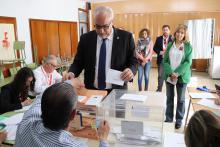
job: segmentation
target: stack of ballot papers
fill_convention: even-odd
[[[167,132],[166,134],[165,132],[164,141],[164,147],[186,147],[184,139],[184,134],[176,133]]]
[[[24,112],[28,110],[29,110],[32,105],[27,105],[29,106],[25,106],[21,109],[16,110],[13,112]]]
[[[135,94],[124,94],[119,98],[122,100],[136,101],[143,102],[147,99],[147,96],[143,95]]]
[[[7,140],[15,140],[16,134],[17,129],[18,125],[22,120],[24,113],[19,113],[15,115],[0,121],[0,123],[4,123],[6,126],[6,128],[5,129],[8,134],[7,135],[6,141]]]
[[[205,99],[205,98],[197,102],[198,104],[209,107],[215,109],[219,109],[220,111],[220,106],[215,104],[213,100]]]
[[[96,107],[99,107],[101,104],[101,100],[102,102],[103,96],[101,95],[92,95],[92,96],[88,98],[85,96],[80,96],[79,95],[78,100],[80,103],[77,104],[77,109],[85,112],[94,113],[96,112]]]
[[[100,106],[101,102],[103,98],[103,96],[101,95],[94,95],[90,97],[85,104],[86,105],[99,106]]]
[[[84,100],[88,97],[79,95],[78,98],[79,103],[80,102],[84,101]]]
[[[189,93],[189,95],[192,96],[190,97],[194,99],[199,98],[216,98],[213,94],[206,92],[202,93]]]

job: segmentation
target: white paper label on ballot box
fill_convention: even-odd
[[[128,136],[135,136],[133,137],[138,136],[143,136],[144,132],[143,134],[144,129],[143,122],[137,121],[121,121],[121,133],[125,135],[125,137]]]

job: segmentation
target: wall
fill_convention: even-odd
[[[164,0],[166,1],[160,0],[126,0],[122,1],[116,2],[94,3],[92,6],[93,8],[97,6],[103,5],[108,6],[114,9],[114,11],[116,14],[123,13],[135,13],[154,12],[170,12],[195,11],[220,11],[220,1],[218,0]]]
[[[0,0],[0,16],[16,17],[17,25],[17,34],[18,40],[24,40],[26,43],[26,52],[27,58],[26,62],[29,63],[33,62],[32,57],[31,42],[30,35],[29,20],[30,18],[39,19],[53,20],[72,21],[78,21],[78,8],[85,8],[85,2],[80,0]]]
[[[92,11],[98,6],[105,5],[103,6],[108,6],[112,8],[115,14],[114,24],[116,27],[120,27],[132,32],[135,34],[135,38],[137,38],[139,30],[145,27],[149,28],[153,39],[157,36],[161,34],[161,26],[164,24],[169,24],[171,27],[171,32],[179,24],[184,22],[184,20],[195,19],[211,18],[215,18],[216,22],[215,23],[215,39],[214,41],[215,45],[220,45],[220,0],[177,0],[168,0],[164,1],[158,0],[124,0],[124,1],[100,3],[100,1],[92,4]]]
[[[214,44],[216,45],[220,45],[220,12],[171,12],[163,13],[157,12],[154,12],[150,13],[137,13],[119,14],[115,14],[114,25],[114,26],[122,28],[131,32],[134,33],[135,39],[139,38],[138,37],[139,31],[143,28],[147,28],[150,30],[153,41],[155,41],[157,36],[162,34],[162,30],[161,27],[165,24],[171,25],[170,26],[172,35],[174,31],[178,24],[184,24],[185,19],[186,20],[199,19],[211,18],[215,18],[215,23],[214,40]]]

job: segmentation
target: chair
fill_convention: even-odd
[[[20,71],[21,67],[13,67],[9,69],[10,75],[13,77],[18,71],[19,69]]]
[[[27,64],[27,67],[33,70],[37,68],[38,66],[35,62],[33,63]]]
[[[37,67],[39,65],[38,58],[38,50],[36,46],[34,46],[34,62],[36,65]]]
[[[4,80],[4,76],[2,70],[0,68],[0,80]]]
[[[13,66],[15,69],[16,65],[16,62],[19,62],[23,64],[23,66],[26,66],[26,62],[25,61],[26,57],[25,50],[25,41],[14,41],[13,47],[14,51],[15,58],[13,62]]]
[[[0,80],[5,78],[4,77],[2,70],[3,68],[3,60],[0,60]]]
[[[29,64],[27,64],[27,67],[31,68],[32,70],[36,69],[39,65],[38,60],[38,51],[36,46],[34,46],[33,51],[34,58],[34,62]]]

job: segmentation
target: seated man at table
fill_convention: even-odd
[[[56,56],[52,55],[50,55],[46,57],[42,66],[40,66],[36,69],[34,70],[34,74],[36,79],[34,91],[38,94],[42,93],[46,88],[52,85],[57,82],[60,82],[62,80],[62,76],[56,71],[57,64],[57,60]]]
[[[24,115],[23,119],[19,125],[16,136],[15,147],[26,147],[24,146],[31,147],[29,146],[36,147],[45,147],[49,146],[58,147],[84,147],[88,145],[84,142],[75,138],[69,131],[71,125],[70,121],[74,119],[76,112],[77,96],[71,85],[64,82],[60,82],[62,83],[57,83],[53,85],[46,89],[42,96],[37,97],[33,105]],[[106,142],[109,131],[109,126],[106,121],[102,121],[98,129],[98,133],[100,140],[100,147],[105,147],[109,144]],[[73,85],[76,82],[72,81]]]

